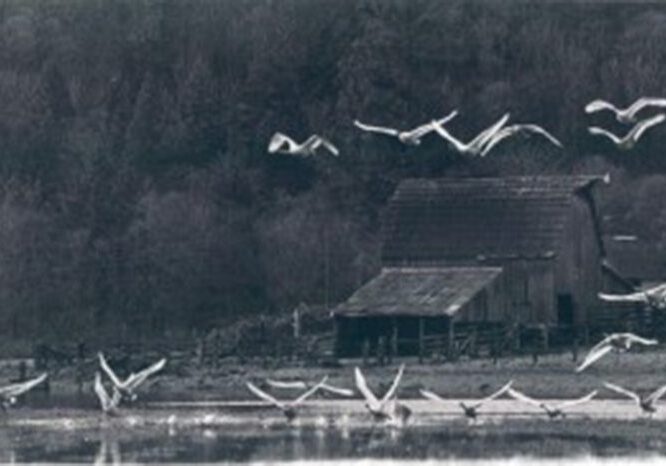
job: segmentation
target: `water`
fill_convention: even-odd
[[[562,420],[552,421],[537,413],[510,402],[493,404],[477,422],[469,422],[456,411],[453,402],[450,411],[437,409],[426,402],[408,402],[415,412],[413,419],[404,427],[377,425],[365,414],[359,402],[313,404],[308,406],[297,421],[289,424],[280,413],[255,404],[224,405],[220,407],[165,406],[161,405],[127,410],[117,417],[106,417],[91,409],[18,408],[7,413],[0,422],[0,462],[185,462],[206,462],[229,461],[243,462],[372,459],[381,461],[475,459],[525,457],[550,458],[600,458],[621,455],[666,455],[666,439],[663,435],[666,420],[660,416],[654,419],[643,417],[627,403],[601,401]],[[615,416],[601,416],[615,411]]]

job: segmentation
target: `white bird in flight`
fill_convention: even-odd
[[[459,404],[463,410],[465,416],[475,420],[478,414],[478,409],[485,403],[497,398],[506,392],[512,385],[513,381],[509,381],[508,383],[490,395],[471,404],[466,404],[463,402],[459,402]],[[427,390],[420,390],[421,395],[428,399],[438,402],[448,402],[438,395]]]
[[[23,382],[16,383],[0,388],[0,394],[1,404],[4,410],[16,403],[17,397],[25,393],[45,381],[48,376],[46,372],[33,379]]]
[[[323,147],[335,156],[339,156],[339,150],[327,139],[316,134],[312,135],[301,144],[298,143],[289,137],[282,133],[276,132],[272,137],[269,143],[268,150],[269,153],[279,153],[291,155],[296,155],[306,157],[315,155],[318,148]]]
[[[366,379],[358,367],[355,368],[355,381],[358,389],[365,399],[365,406],[372,415],[376,421],[404,422],[411,414],[411,410],[406,406],[400,403],[395,399],[398,387],[404,372],[405,365],[402,363],[391,386],[380,400],[375,395],[368,387]]]
[[[540,126],[533,124],[514,124],[500,129],[500,130],[493,134],[487,139],[484,147],[480,154],[481,156],[485,156],[494,147],[500,142],[507,138],[515,135],[519,133],[531,133],[541,135],[545,137],[549,141],[556,146],[562,148],[561,142],[551,134]]]
[[[565,409],[590,401],[598,393],[597,389],[580,398],[571,400],[567,400],[556,404],[550,405],[542,401],[534,399],[512,388],[508,388],[507,393],[516,400],[538,407],[544,410],[551,420],[558,417],[565,417]]]
[[[635,123],[637,120],[637,114],[644,108],[650,106],[662,108],[666,108],[666,98],[642,97],[637,100],[630,106],[621,110],[609,102],[602,100],[595,100],[589,103],[585,108],[586,113],[592,113],[604,110],[609,110],[615,113],[616,119],[622,123]]]
[[[625,136],[621,138],[610,132],[602,128],[596,127],[589,127],[588,130],[591,134],[604,136],[608,138],[621,150],[629,150],[633,148],[639,139],[647,129],[663,122],[666,120],[666,114],[661,113],[647,119],[639,121],[632,128]]]
[[[135,392],[137,388],[147,380],[147,378],[163,369],[166,363],[166,358],[161,359],[157,362],[138,372],[130,374],[125,380],[120,380],[118,377],[108,364],[103,354],[99,351],[98,356],[101,367],[110,379],[115,387],[123,397],[127,398],[131,401],[136,400],[137,396]]]
[[[456,109],[449,114],[441,119],[432,121],[429,123],[422,125],[411,130],[401,131],[393,128],[364,124],[357,120],[354,121],[354,125],[364,131],[377,133],[395,137],[404,144],[409,145],[419,145],[424,136],[432,132],[452,119],[458,114]]]
[[[453,136],[441,125],[436,122],[432,122],[438,134],[448,142],[455,150],[464,155],[480,155],[482,152],[486,144],[504,125],[508,120],[510,115],[507,112],[505,115],[492,125],[481,132],[468,143],[463,142]]]
[[[122,398],[122,396],[115,386],[113,388],[113,395],[110,397],[102,383],[100,372],[96,372],[94,382],[94,390],[99,400],[102,411],[106,414],[111,414],[115,413]]]
[[[608,302],[625,302],[644,303],[655,309],[666,309],[666,284],[662,284],[649,289],[623,295],[600,293],[598,294],[599,298]]]
[[[273,388],[284,389],[294,389],[305,390],[314,385],[312,385],[300,380],[286,381],[270,379],[266,379],[266,383]],[[349,389],[337,387],[326,383],[320,384],[320,389],[328,392],[347,397],[350,397],[354,395],[353,391]]]
[[[639,407],[646,413],[652,414],[657,411],[655,404],[666,392],[666,385],[659,388],[647,396],[643,397],[636,393],[614,384],[606,382],[604,382],[604,386],[611,390],[624,395],[636,401]]]
[[[328,377],[325,375],[319,383],[310,388],[295,399],[290,401],[281,401],[276,399],[276,398],[260,389],[250,382],[246,382],[248,389],[254,393],[258,397],[270,403],[282,411],[289,421],[293,420],[297,415],[296,408],[308,398],[318,391],[326,381]]]
[[[582,363],[576,368],[576,372],[581,372],[602,357],[612,351],[621,352],[625,352],[629,350],[633,344],[640,344],[649,346],[658,344],[657,340],[644,338],[632,333],[624,332],[626,333],[615,333],[607,336],[594,346],[590,350]]]

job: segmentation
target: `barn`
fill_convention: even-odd
[[[397,354],[415,354],[430,338],[440,337],[452,345],[458,328],[487,324],[553,326],[585,325],[601,308],[596,293],[607,284],[603,266],[605,253],[594,197],[598,185],[609,179],[599,176],[522,176],[497,178],[411,179],[401,182],[386,207],[383,228],[382,265],[381,272],[333,310],[336,326],[336,347],[340,356],[358,355],[366,344],[376,348],[388,340]]]

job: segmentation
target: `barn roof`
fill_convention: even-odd
[[[493,282],[502,271],[500,267],[452,267],[432,268],[425,267],[421,268],[384,268],[381,273],[356,291],[348,300],[334,309],[333,314],[347,316],[382,315],[407,315],[430,316],[453,315],[479,292]]]
[[[441,179],[412,179],[404,181],[398,186],[388,206],[384,224],[384,242],[382,254],[385,265],[398,265],[408,263],[435,263],[439,260],[465,259],[482,257],[489,258],[524,257],[548,257],[557,253],[568,219],[574,195],[584,193],[596,182],[605,178],[597,176],[533,176],[527,177]]]

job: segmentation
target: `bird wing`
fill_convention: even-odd
[[[459,152],[464,153],[470,148],[465,144],[450,134],[444,127],[433,120],[432,124],[435,131],[444,139],[450,144]]]
[[[659,297],[665,294],[666,292],[666,284],[663,284],[644,290],[644,293],[650,295],[659,296]]]
[[[350,397],[354,395],[353,391],[349,389],[343,388],[338,387],[327,384],[322,384],[320,388],[323,390],[343,396],[348,397]]]
[[[103,370],[111,380],[113,384],[117,387],[123,387],[125,382],[121,382],[115,373],[108,364],[102,352],[99,352],[98,355],[100,365]]]
[[[436,126],[441,126],[445,124],[452,119],[457,116],[457,110],[455,110],[450,113],[444,117],[438,120],[434,120],[430,122],[413,129],[409,131],[404,132],[403,135],[406,139],[412,139],[416,140],[420,139],[427,134],[431,132],[435,131]]]
[[[555,409],[563,409],[572,407],[576,405],[584,403],[589,401],[597,395],[598,390],[594,390],[583,397],[577,399],[569,400],[560,403],[555,406]]]
[[[477,403],[480,407],[480,404],[487,402],[499,397],[500,396],[506,392],[511,388],[513,381],[514,380],[510,380],[510,381],[493,393],[486,397],[478,401]]]
[[[100,402],[101,407],[104,412],[106,412],[113,408],[113,404],[112,400],[109,396],[104,387],[101,380],[101,374],[97,371],[95,375],[94,386],[94,390]],[[114,393],[118,393],[117,391]]]
[[[382,403],[385,403],[394,397],[396,393],[404,371],[405,365],[401,364],[399,368],[398,372],[390,388],[385,394],[382,399]]]
[[[652,345],[657,345],[658,341],[655,339],[648,339],[637,335],[632,333],[628,333],[625,337],[633,343],[637,343],[649,346]]]
[[[508,120],[510,115],[509,113],[506,113],[496,122],[478,134],[468,145],[472,148],[477,151],[481,150],[485,144],[489,141],[491,137],[501,129]]]
[[[595,350],[591,350],[585,358],[583,362],[576,368],[575,372],[581,372],[605,355],[610,352],[614,348],[609,344]]]
[[[0,389],[0,395],[6,397],[15,397],[20,395],[30,390],[34,387],[41,383],[46,379],[48,375],[47,373],[44,373],[39,376],[33,379],[23,382],[12,384],[7,386]]]
[[[427,390],[421,389],[419,391],[422,396],[427,399],[438,402],[445,402],[446,400],[441,397],[433,392]]]
[[[281,402],[269,394],[263,391],[250,382],[246,382],[248,389],[254,393],[258,397],[282,409],[285,407],[285,403]]]
[[[328,150],[335,156],[339,156],[339,151],[337,147],[330,142],[331,141],[325,138],[321,137],[320,138],[320,145],[322,145]]]
[[[480,155],[484,156],[495,146],[500,142],[516,133],[519,130],[514,126],[509,126],[511,127],[506,127],[493,134],[487,141]]]
[[[318,391],[326,382],[329,376],[324,376],[321,381],[309,389],[304,393],[294,400],[291,404],[295,406],[301,403]]]
[[[543,404],[542,402],[529,397],[521,392],[518,391],[512,388],[509,388],[505,391],[513,398],[519,401],[536,406],[542,408]]]
[[[144,383],[147,378],[157,372],[163,369],[167,361],[166,358],[163,358],[146,368],[135,374],[130,375],[125,383],[128,389],[132,390]]]
[[[588,104],[585,108],[585,113],[592,113],[597,112],[603,110],[610,110],[616,113],[619,111],[614,105],[606,101],[602,100],[594,100]]]
[[[631,293],[622,295],[614,294],[598,293],[598,297],[603,300],[609,302],[647,302],[647,297],[645,292],[641,291],[639,292]]]
[[[611,390],[626,396],[633,399],[637,402],[640,403],[640,399],[639,395],[634,392],[628,390],[624,388],[614,384],[606,382],[602,384],[607,388]]]
[[[635,115],[645,107],[647,106],[666,107],[666,99],[662,98],[645,97],[641,97],[635,102],[627,109],[628,117],[631,118],[635,117]]]
[[[307,387],[306,383],[302,381],[285,381],[275,380],[268,378],[270,379],[266,379],[266,383],[272,387],[276,388],[285,389],[306,389]]]
[[[354,125],[362,130],[366,131],[379,133],[384,134],[391,136],[396,136],[399,134],[398,130],[391,128],[364,124],[357,120],[354,120]]]
[[[588,131],[590,134],[597,135],[601,135],[611,139],[612,142],[616,144],[620,144],[622,141],[619,137],[612,133],[602,128],[593,126],[594,127],[588,127]]]
[[[370,406],[374,409],[379,405],[379,401],[369,388],[367,384],[366,380],[362,373],[357,366],[355,369],[355,381],[358,389],[366,400],[369,406]]]
[[[637,141],[645,131],[651,127],[661,123],[666,119],[666,114],[662,113],[654,116],[648,119],[642,120],[635,124],[626,137]]]
[[[291,146],[292,145],[296,145],[294,141],[290,138],[282,133],[276,132],[272,137],[269,142],[268,151],[270,153],[274,153],[280,150],[281,147],[286,143]]]
[[[666,394],[666,385],[664,385],[656,390],[647,397],[646,401],[652,403],[656,402]]]

